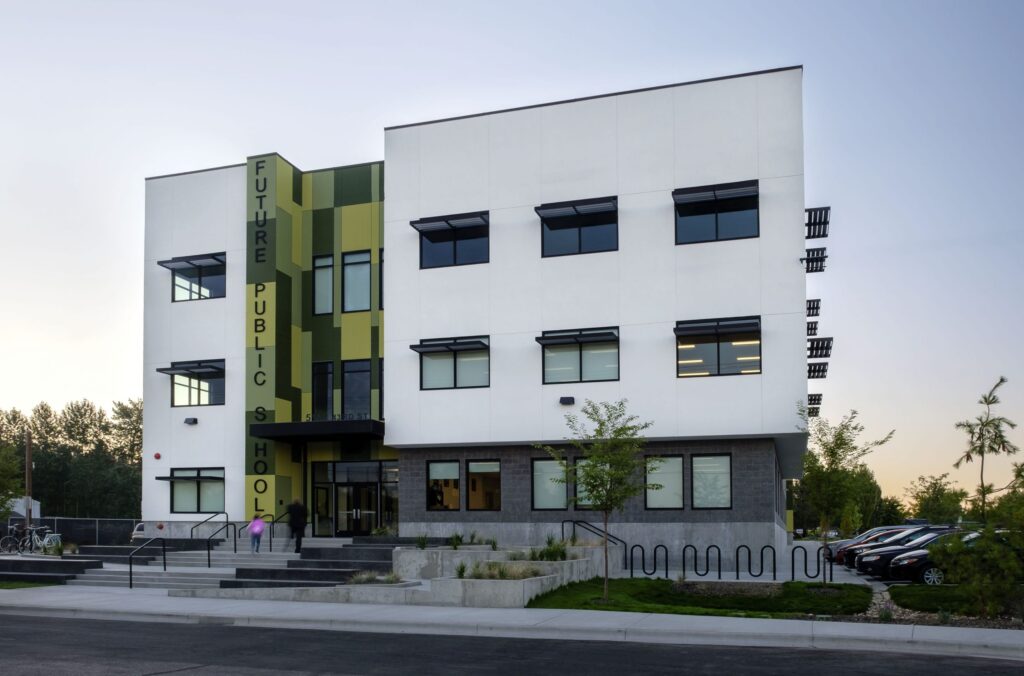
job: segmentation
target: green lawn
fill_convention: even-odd
[[[52,586],[47,583],[30,582],[8,581],[0,581],[0,590],[7,589],[17,589],[47,586]]]
[[[785,582],[781,596],[763,598],[735,595],[709,596],[682,593],[674,590],[671,581],[650,579],[611,579],[609,586],[609,603],[601,602],[603,581],[598,577],[588,581],[571,584],[533,599],[528,608],[580,609],[700,615],[715,615],[769,618],[787,618],[802,617],[809,614],[830,615],[846,615],[865,612],[870,604],[872,592],[866,585],[830,584],[824,591],[819,584],[800,582]]]
[[[926,612],[937,612],[941,610],[959,614],[969,614],[969,605],[970,599],[966,593],[962,592],[958,586],[932,586],[916,585],[893,585],[889,590],[890,597],[899,606],[912,610]]]

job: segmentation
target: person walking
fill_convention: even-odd
[[[287,510],[292,537],[295,539],[295,553],[301,553],[301,546],[308,515],[307,509],[302,503],[300,499],[296,498]]]
[[[261,515],[257,513],[249,524],[248,529],[250,533],[250,537],[251,553],[254,555],[259,553],[261,538],[265,528],[265,523],[261,517]]]

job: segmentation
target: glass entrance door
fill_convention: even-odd
[[[360,484],[335,484],[336,526],[336,532],[337,536],[369,535],[373,529],[378,526],[378,495],[379,484],[364,483]]]

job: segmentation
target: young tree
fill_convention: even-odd
[[[938,476],[920,476],[907,490],[911,512],[915,517],[926,519],[931,523],[942,524],[955,524],[963,514],[963,502],[967,497],[967,491],[955,488],[952,482],[948,480],[948,472]]]
[[[559,482],[575,481],[577,496],[571,500],[603,514],[604,581],[603,600],[608,601],[608,525],[610,516],[623,508],[628,500],[649,488],[655,490],[661,489],[661,484],[648,484],[645,477],[661,463],[660,458],[642,456],[645,440],[641,433],[652,425],[651,421],[641,422],[638,417],[627,412],[626,399],[612,403],[586,400],[581,410],[585,421],[574,414],[565,415],[566,423],[572,435],[567,441],[584,460],[580,462],[570,463],[561,449],[545,446],[540,447],[558,461],[564,473]]]
[[[967,448],[953,466],[958,469],[965,463],[972,463],[977,456],[979,461],[980,481],[977,490],[977,499],[980,504],[981,518],[985,521],[987,498],[994,490],[991,484],[985,484],[984,472],[985,456],[1003,454],[1010,455],[1017,453],[1021,449],[1007,439],[1006,430],[1017,427],[1014,422],[1002,416],[992,415],[992,407],[1001,403],[996,392],[1008,380],[1001,375],[997,382],[987,394],[983,394],[978,402],[984,407],[984,412],[973,420],[965,420],[956,423],[955,427],[965,432],[969,438]]]
[[[868,521],[868,527],[873,527],[885,525],[894,525],[903,523],[908,515],[905,506],[898,498],[890,496],[882,498],[872,520]]]

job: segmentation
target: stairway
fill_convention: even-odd
[[[213,569],[200,571],[169,570],[165,572],[160,568],[152,568],[145,566],[134,567],[133,582],[135,588],[190,589],[219,587],[221,580],[229,578],[233,571]],[[65,584],[77,586],[129,587],[129,573],[128,568],[113,564],[117,567],[91,569],[71,580]]]

